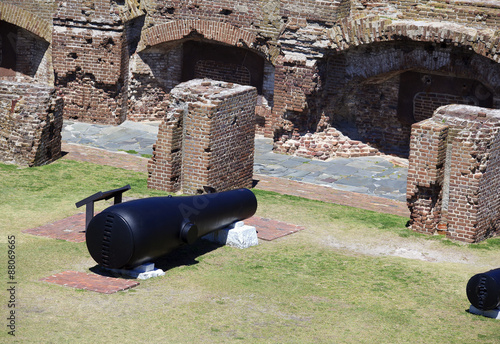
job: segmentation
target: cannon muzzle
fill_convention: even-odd
[[[500,307],[500,268],[475,275],[469,280],[466,288],[467,296],[472,305],[478,309],[483,311],[496,309],[496,308]]]
[[[234,222],[243,220],[254,215],[257,208],[257,201],[254,194],[248,188],[229,191],[195,196],[167,197],[156,197],[136,200],[114,205],[97,214],[89,223],[86,233],[86,241],[89,252],[93,259],[101,266],[117,269],[130,269],[165,255],[174,249],[184,244],[191,244],[199,238],[213,231],[224,228]]]

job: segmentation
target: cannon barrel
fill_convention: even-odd
[[[224,228],[234,222],[243,220],[254,215],[257,208],[257,201],[254,194],[248,188],[229,191],[195,196],[168,197],[155,197],[131,201],[111,206],[95,216],[89,223],[86,233],[86,241],[89,252],[93,259],[101,266],[118,269],[130,269],[162,256],[184,244],[191,244],[199,238],[213,231]]]
[[[483,311],[495,309],[500,307],[500,268],[483,273],[476,274],[468,281],[466,289],[467,296],[472,305],[478,309]]]

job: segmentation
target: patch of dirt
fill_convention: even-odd
[[[466,250],[459,246],[445,246],[441,243],[430,240],[410,238],[391,238],[391,241],[384,240],[371,237],[366,240],[352,239],[339,239],[329,235],[326,243],[329,247],[372,256],[394,256],[404,258],[413,259],[431,262],[443,262],[469,264],[482,265],[478,256],[473,252]]]

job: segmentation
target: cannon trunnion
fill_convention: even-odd
[[[184,244],[191,244],[199,238],[213,231],[224,228],[234,222],[243,220],[254,215],[257,208],[257,201],[254,194],[248,188],[196,196],[166,197],[156,197],[136,200],[114,205],[97,214],[89,223],[86,233],[86,241],[89,252],[93,259],[101,266],[116,269],[130,269],[162,256]]]

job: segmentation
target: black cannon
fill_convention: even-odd
[[[483,311],[496,309],[496,308],[500,307],[500,268],[474,275],[469,281],[466,288],[467,296],[472,305],[478,309]]]
[[[117,269],[130,269],[162,256],[184,244],[191,244],[199,238],[213,231],[226,227],[232,223],[251,217],[255,214],[257,207],[257,201],[254,194],[249,189],[240,189],[230,191],[194,196],[170,197],[156,197],[136,200],[114,205],[97,214],[89,223],[86,233],[86,241],[89,252],[93,259],[101,266]]]

